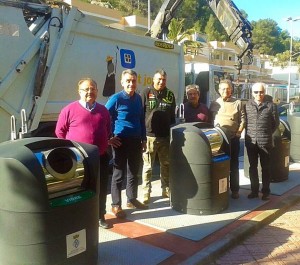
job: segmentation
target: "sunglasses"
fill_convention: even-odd
[[[254,94],[264,94],[266,92],[262,91],[253,91]]]

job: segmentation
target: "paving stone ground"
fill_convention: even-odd
[[[300,265],[300,203],[298,203],[290,208],[290,209],[274,221],[267,225],[245,240],[237,245],[209,265]]]

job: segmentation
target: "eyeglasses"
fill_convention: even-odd
[[[97,89],[93,87],[87,87],[89,88],[78,89],[81,91],[85,92],[89,92],[89,91],[93,92],[97,91]]]
[[[266,92],[262,91],[253,91],[254,94],[264,94]]]
[[[189,92],[188,91],[187,96],[191,96],[198,95],[198,92]]]

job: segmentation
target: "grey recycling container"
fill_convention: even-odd
[[[91,145],[83,144],[55,138],[29,138],[6,142],[0,144],[0,235],[0,264],[11,265],[23,265],[27,264],[34,265],[97,265],[98,249],[99,173],[99,162],[98,147]]]
[[[280,182],[284,181],[288,179],[289,171],[290,150],[291,148],[291,129],[288,122],[280,119],[280,123],[278,127],[272,136],[274,145],[270,153],[271,161],[271,182]],[[246,146],[244,149],[244,175],[249,178],[249,163],[247,151]],[[261,181],[261,167],[260,160],[258,160],[258,173]]]
[[[203,123],[183,123],[171,128],[170,151],[170,173],[171,207],[175,210],[184,213],[196,215],[201,215],[216,214],[228,208],[228,189],[229,185],[228,181],[229,175],[230,159],[228,155],[221,150],[223,139],[221,130],[217,128],[203,128]]]
[[[298,112],[294,112],[292,113],[288,113],[287,117],[291,130],[291,140],[290,157],[293,162],[300,162],[300,113]]]

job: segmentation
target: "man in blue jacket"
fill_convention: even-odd
[[[114,94],[107,102],[106,107],[111,114],[113,136],[109,142],[112,146],[113,154],[113,171],[111,187],[112,205],[112,211],[115,216],[119,218],[124,218],[126,215],[122,208],[121,194],[122,184],[125,174],[127,174],[126,194],[128,199],[127,206],[129,208],[147,209],[148,207],[137,200],[138,178],[138,173],[142,152],[146,147],[146,134],[144,114],[141,97],[136,93],[137,81],[137,75],[135,71],[131,70],[123,70],[121,78],[121,84],[123,88],[121,92]]]

